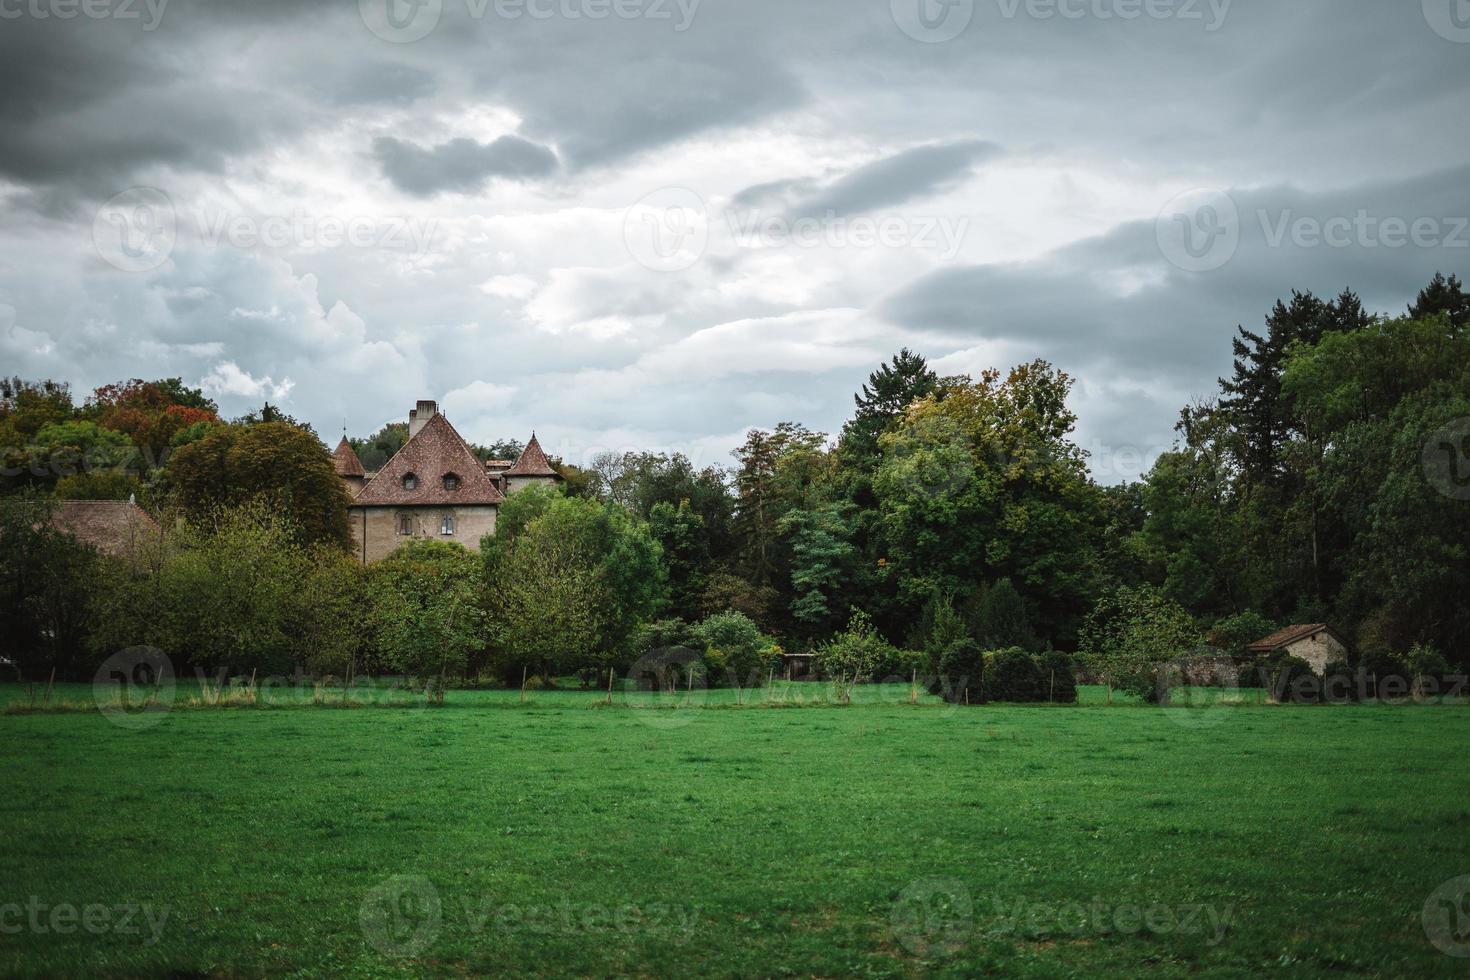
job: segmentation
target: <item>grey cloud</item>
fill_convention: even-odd
[[[905,328],[937,332],[966,347],[990,340],[1017,343],[1083,376],[1102,382],[1123,381],[1209,395],[1216,378],[1230,367],[1230,340],[1237,325],[1258,326],[1275,300],[1298,288],[1327,296],[1352,287],[1370,310],[1397,315],[1437,270],[1465,272],[1470,243],[1470,166],[1409,180],[1376,183],[1330,192],[1310,192],[1286,186],[1231,192],[1242,222],[1239,248],[1222,268],[1208,272],[1188,273],[1168,263],[1160,249],[1154,221],[1131,222],[1032,262],[965,267],[937,272],[908,285],[882,303],[882,315]],[[1373,246],[1382,236],[1377,231],[1347,247],[1293,241],[1290,225],[1306,219],[1308,229],[1335,219],[1355,221],[1364,212],[1370,221],[1436,219],[1444,236],[1435,248]],[[1140,431],[1131,439],[1153,445],[1167,440],[1171,416],[1155,414],[1132,422]]]
[[[556,154],[548,148],[514,135],[504,135],[487,144],[464,138],[457,138],[431,148],[425,148],[391,137],[380,137],[374,140],[373,153],[384,173],[400,190],[419,196],[427,196],[446,191],[469,193],[479,191],[489,179],[530,180],[548,176],[556,171],[559,162]]]
[[[254,376],[293,377],[292,410],[329,431],[348,413],[356,430],[415,397],[498,377],[530,378],[528,410],[570,426],[613,425],[594,391],[552,399],[534,380],[581,367],[617,364],[715,323],[823,307],[860,307],[889,290],[882,311],[911,344],[938,356],[993,341],[1047,356],[1103,388],[1086,424],[1136,440],[1169,429],[1182,392],[1207,391],[1229,364],[1229,334],[1293,288],[1358,289],[1372,308],[1396,312],[1437,268],[1470,274],[1463,249],[1270,248],[1253,214],[1259,207],[1326,216],[1369,207],[1406,216],[1467,214],[1466,129],[1452,123],[1470,91],[1466,48],[1434,35],[1415,4],[1328,0],[1234,5],[1220,31],[1181,21],[1035,19],[980,2],[972,26],[951,44],[922,45],[901,33],[883,0],[704,0],[687,32],[655,20],[481,17],[450,1],[435,32],[416,44],[390,45],[365,29],[354,2],[173,0],[155,33],[112,22],[7,20],[0,24],[0,303],[16,310],[0,338],[14,371],[73,378],[80,389],[126,376],[172,373],[198,379],[212,364],[198,345],[216,344]],[[1248,235],[1224,270],[1189,275],[1161,261],[1151,220],[1132,222],[1034,261],[946,270],[906,284],[924,257],[852,249],[806,290],[740,291],[744,265],[790,253],[708,254],[698,272],[644,284],[627,280],[623,251],[581,251],[564,302],[581,317],[636,317],[638,334],[623,344],[547,338],[518,303],[485,296],[477,285],[504,271],[550,282],[560,259],[523,260],[514,234],[490,218],[468,230],[474,245],[436,255],[432,268],[352,249],[288,255],[292,276],[315,275],[324,307],[341,300],[366,322],[367,341],[399,344],[410,365],[379,398],[341,381],[352,370],[298,346],[293,321],[236,323],[235,308],[296,310],[292,281],[223,252],[214,260],[181,244],[169,269],[125,279],[91,253],[91,199],[104,199],[135,182],[159,182],[186,208],[190,192],[269,207],[300,174],[274,160],[313,162],[345,144],[374,151],[321,169],[371,212],[374,172],[418,196],[557,175],[566,208],[616,209],[603,187],[635,197],[671,181],[705,193],[680,167],[725,168],[729,190],[782,174],[767,165],[786,158],[821,160],[735,194],[735,205],[804,213],[902,208],[947,188],[997,151],[957,139],[979,133],[1076,181],[1079,207],[1098,183],[1137,187],[1151,180],[1258,188],[1237,193]],[[709,435],[776,420],[752,410],[747,386],[816,427],[840,425],[863,372],[652,384],[628,410],[629,424]],[[457,119],[502,114],[521,120],[510,143],[451,140]],[[912,148],[848,173],[821,167],[869,146]],[[1071,221],[1037,210],[1043,238]],[[1404,181],[1409,166],[1432,176]]]
[[[348,62],[336,65],[325,65],[318,60],[299,67],[296,74],[303,86],[336,104],[346,106],[407,104],[430,95],[438,88],[438,80],[433,73],[413,66],[386,61]]]
[[[733,195],[731,202],[736,208],[757,208],[773,204],[779,205],[783,208],[797,199],[808,196],[815,192],[820,184],[813,178],[793,178],[754,185],[746,188]]]
[[[976,165],[1000,154],[1001,148],[994,143],[973,140],[916,147],[861,167],[796,205],[792,211],[804,215],[853,215],[899,205],[943,191],[963,180]]]

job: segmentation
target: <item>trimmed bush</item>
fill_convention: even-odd
[[[1048,677],[1043,671],[1037,657],[1018,647],[1014,647],[987,654],[984,688],[985,700],[1018,703],[1030,703],[1047,700]]]
[[[1075,704],[1078,700],[1078,693],[1076,683],[1076,668],[1071,658],[1065,653],[1058,651],[1048,651],[1039,655],[1040,664],[1047,677],[1047,701],[1063,704]]]
[[[936,693],[942,694],[950,703],[981,703],[983,699],[982,686],[985,669],[985,653],[974,639],[964,637],[951,643],[940,657],[939,672],[942,680]]]
[[[940,660],[940,682],[932,693],[939,693],[952,703],[982,704],[992,701],[1011,703],[1075,703],[1077,699],[1075,666],[1066,654],[1054,651],[1036,654],[1017,647],[985,653],[974,639],[964,638],[949,645]]]
[[[872,675],[874,681],[900,681],[907,682],[916,674],[922,677],[931,672],[930,659],[923,650],[904,650],[889,646]]]

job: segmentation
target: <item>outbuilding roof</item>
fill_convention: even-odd
[[[54,526],[103,553],[118,556],[133,555],[144,537],[161,535],[161,526],[134,501],[100,500],[67,500],[60,503],[51,520]]]
[[[1284,628],[1248,646],[1249,652],[1262,653],[1270,653],[1315,636],[1323,632],[1328,632],[1340,643],[1346,645],[1341,636],[1327,624],[1299,624]]]

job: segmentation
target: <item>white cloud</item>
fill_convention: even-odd
[[[287,378],[278,383],[268,376],[256,378],[232,361],[218,363],[200,382],[200,386],[207,394],[279,401],[287,399],[295,383]]]
[[[488,295],[506,299],[521,300],[528,299],[535,294],[537,287],[535,280],[525,275],[513,274],[493,277],[480,285],[480,290]]]

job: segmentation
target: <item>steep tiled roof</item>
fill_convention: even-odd
[[[355,477],[365,477],[366,473],[357,455],[344,435],[341,441],[333,454],[334,467],[338,476],[346,478]]]
[[[1249,645],[1247,649],[1252,652],[1267,653],[1275,651],[1325,631],[1330,633],[1342,643],[1341,639],[1331,627],[1326,624],[1300,624],[1287,627]]]
[[[353,506],[466,506],[500,504],[504,498],[466,443],[442,414],[435,414],[367,484],[353,500]],[[457,489],[449,490],[444,487],[444,476],[456,476],[460,482]],[[404,487],[404,478],[410,475],[417,478],[417,488],[410,490]]]
[[[550,464],[534,433],[529,442],[514,465],[505,472],[504,476],[537,477],[559,477],[558,473]]]
[[[161,529],[157,522],[133,501],[97,500],[69,500],[61,502],[52,520],[54,526],[104,553],[118,556],[131,555],[145,536],[160,535]]]

